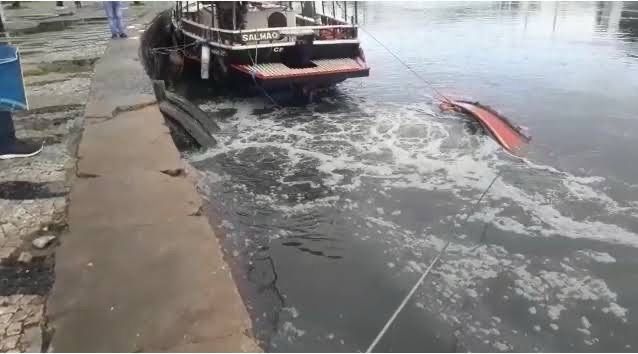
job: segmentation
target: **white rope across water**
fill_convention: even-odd
[[[372,352],[376,346],[383,337],[392,324],[416,291],[430,273],[433,268],[447,249],[451,242],[451,236],[446,243],[429,265],[409,292],[385,324],[374,340],[367,349],[366,353]],[[475,203],[471,211],[466,216],[463,222],[463,226],[466,224],[470,216],[474,214],[476,208],[493,185],[500,176],[500,172],[499,171]]]
[[[383,337],[398,315],[403,309],[412,296],[427,276],[450,244],[449,239],[448,241],[430,264],[414,286],[412,288],[392,315],[374,340],[370,345],[366,351],[366,353],[372,352],[378,343]]]

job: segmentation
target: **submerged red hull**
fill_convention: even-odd
[[[511,153],[517,155],[521,155],[521,149],[529,142],[530,138],[523,133],[520,127],[516,126],[507,120],[507,119],[491,109],[475,102],[463,101],[458,100],[456,101],[449,101],[444,103],[444,108],[451,108],[469,115],[476,119],[493,137],[498,143]]]

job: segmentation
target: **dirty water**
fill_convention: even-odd
[[[526,162],[511,157],[473,124],[458,115],[440,112],[428,89],[364,33],[360,33],[372,76],[346,82],[314,104],[275,110],[264,97],[241,98],[221,97],[197,103],[219,119],[218,147],[187,156],[200,173],[199,187],[210,205],[210,216],[216,226],[254,322],[256,335],[268,351],[364,351],[422,272],[448,240],[452,245],[375,350],[385,351],[635,351],[638,346],[638,272],[638,170],[632,154],[638,147],[638,100],[638,5],[634,3],[374,3],[360,3],[362,25],[444,92],[489,104],[528,129],[533,137]],[[472,205],[496,175],[500,176],[475,213]]]

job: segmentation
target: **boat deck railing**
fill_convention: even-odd
[[[247,29],[227,29],[212,27],[200,23],[199,11],[182,11],[174,11],[175,23],[184,34],[194,39],[206,42],[213,46],[234,50],[279,46],[295,46],[296,38],[301,35],[313,35],[315,44],[359,43],[357,38],[358,32],[357,25],[347,23],[325,14],[318,14],[318,20],[300,15],[296,13],[296,26]],[[322,23],[317,26],[317,21]]]

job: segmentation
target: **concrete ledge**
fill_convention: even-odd
[[[206,218],[197,214],[201,201],[192,182],[183,176],[183,163],[156,104],[149,100],[146,91],[150,89],[150,83],[136,57],[138,41],[113,41],[104,58],[98,62],[85,117],[87,124],[79,147],[77,176],[70,195],[69,218],[69,234],[63,235],[56,259],[56,281],[48,303],[49,324],[54,330],[51,346],[55,351],[74,352],[119,351],[260,351],[250,336],[250,321],[215,236]]]

